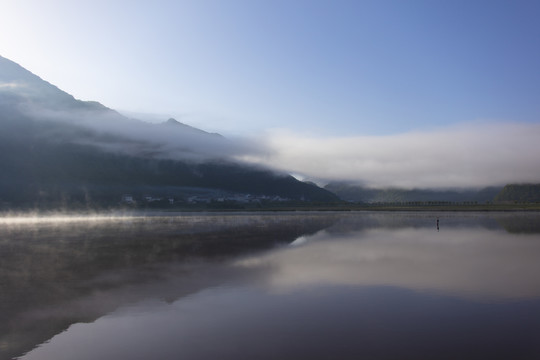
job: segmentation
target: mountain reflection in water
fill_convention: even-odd
[[[1,282],[0,356],[27,359],[177,359],[229,359],[368,358],[399,359],[533,358],[540,356],[540,244],[537,228],[539,214],[319,213],[286,213],[282,214],[230,214],[128,218],[90,224],[83,222],[64,224],[4,225],[0,228]],[[441,226],[437,233],[437,216]]]

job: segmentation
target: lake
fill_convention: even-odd
[[[1,218],[0,228],[0,358],[32,360],[91,359],[471,359],[540,359],[540,213],[376,212],[285,212],[279,213],[160,213],[107,216]]]

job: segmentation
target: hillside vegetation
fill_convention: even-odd
[[[507,202],[530,203],[540,203],[540,184],[508,184],[497,194],[494,200],[497,202]]]

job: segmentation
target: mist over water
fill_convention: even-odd
[[[175,359],[256,358],[260,359],[337,358],[425,359],[532,358],[540,354],[537,337],[540,326],[540,241],[540,215],[534,213],[498,214],[476,213],[357,213],[168,214],[150,217],[125,217],[100,221],[80,219],[68,222],[0,223],[0,247],[2,262],[0,350],[5,358],[38,359]]]

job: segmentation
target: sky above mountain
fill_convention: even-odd
[[[164,122],[169,116],[207,131],[258,138],[266,148],[266,156],[245,156],[251,161],[267,163],[312,179],[346,179],[374,185],[476,186],[511,180],[540,181],[539,150],[535,144],[540,135],[540,46],[540,1],[403,1],[231,0],[163,1],[131,1],[3,0],[0,4],[0,55],[16,62],[79,99],[99,101],[108,107]]]

